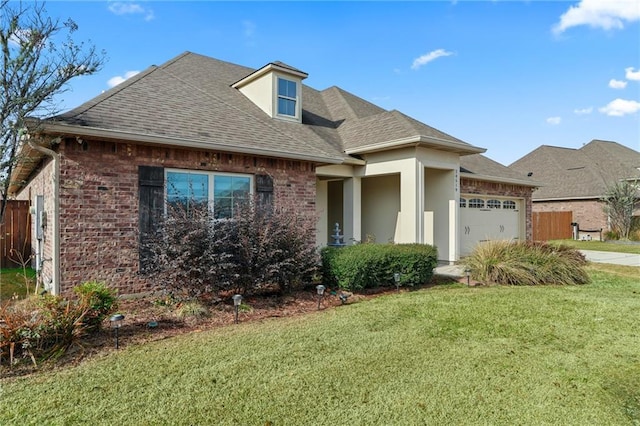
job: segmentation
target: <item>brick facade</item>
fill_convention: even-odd
[[[602,228],[604,233],[608,228],[608,220],[607,216],[604,212],[602,203],[596,200],[572,200],[550,201],[537,201],[533,203],[533,208],[535,212],[573,211],[573,221],[579,224],[580,229],[584,229],[593,230]]]
[[[59,146],[61,172],[60,181],[60,291],[67,294],[74,286],[89,280],[98,280],[118,289],[121,294],[137,293],[152,290],[157,287],[153,281],[139,274],[138,229],[138,169],[140,165],[248,174],[266,174],[272,176],[275,196],[278,200],[293,203],[305,212],[315,213],[316,183],[315,166],[308,162],[267,158],[254,156],[141,145],[97,140],[86,140],[79,144],[76,139],[66,138]],[[50,174],[40,173],[20,195],[32,198],[37,194],[50,194],[51,180]]]
[[[535,188],[524,186],[506,183],[483,181],[461,177],[460,182],[460,192],[464,194],[473,194],[506,197],[513,197],[522,199],[524,201],[525,227],[525,236],[526,240],[532,240],[533,236],[532,229],[532,193]]]

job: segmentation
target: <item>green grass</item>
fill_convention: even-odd
[[[607,251],[636,254],[640,254],[640,243],[623,243],[612,241],[584,241],[567,239],[569,240],[554,240],[549,243],[561,243],[578,249],[585,250]]]
[[[124,349],[74,367],[0,382],[0,424],[195,424],[290,425],[539,424],[637,424],[640,420],[640,342],[636,320],[640,307],[640,284],[632,269],[589,266],[593,283],[581,286],[555,286],[471,287],[455,284],[386,296],[300,317],[239,324],[129,348],[123,340]]]
[[[0,301],[6,301],[16,294],[20,297],[24,297],[27,291],[22,268],[0,269]],[[34,291],[35,279],[35,270],[28,268],[26,271],[30,281],[30,291]]]

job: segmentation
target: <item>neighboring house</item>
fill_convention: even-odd
[[[580,229],[591,231],[602,229],[606,231],[609,227],[607,215],[605,214],[601,200],[609,187],[622,180],[640,180],[640,152],[611,141],[594,140],[578,149],[565,148],[543,145],[511,164],[509,168],[524,175],[530,175],[532,179],[541,183],[541,187],[533,193],[533,212],[544,212],[572,211],[573,222],[578,223]],[[599,237],[598,233],[590,232],[591,237]]]
[[[380,242],[435,244],[441,260],[455,262],[479,241],[494,238],[530,238],[531,193],[536,185],[481,155],[485,151],[395,111],[388,111],[334,86],[319,92],[301,83],[308,74],[278,61],[256,70],[187,52],[160,66],[154,66],[88,102],[64,114],[31,124],[9,192],[18,199],[30,199],[35,213],[37,267],[41,270],[45,284],[53,293],[66,292],[85,280],[101,280],[127,294],[154,289],[156,284],[141,271],[140,241],[162,213],[166,202],[194,197],[210,201],[215,218],[231,216],[235,198],[253,194],[290,203],[318,216],[317,245],[330,243],[334,224],[338,222],[348,243],[371,237]]]

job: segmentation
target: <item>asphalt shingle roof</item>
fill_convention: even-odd
[[[522,181],[532,186],[537,186],[537,181],[530,179],[521,173],[511,169],[481,154],[474,154],[460,157],[460,170],[464,178],[465,175],[470,176],[475,175],[490,176],[504,179]]]
[[[600,198],[611,185],[622,179],[640,179],[640,152],[611,141],[593,140],[579,149],[574,149],[543,145],[511,164],[509,168],[524,175],[532,172],[532,179],[541,182],[545,185],[533,194],[533,199],[594,198]]]
[[[396,111],[387,111],[339,88],[332,87],[322,91],[303,85],[302,96],[303,108],[302,125],[272,118],[231,85],[249,75],[256,70],[193,53],[186,52],[160,66],[154,66],[88,102],[50,120],[72,125],[127,132],[140,135],[165,137],[226,146],[231,150],[235,148],[252,149],[296,156],[310,156],[335,161],[348,158],[344,150],[370,145],[374,143],[418,136],[434,137],[473,152],[477,148]],[[279,65],[294,68],[279,62],[273,62]]]

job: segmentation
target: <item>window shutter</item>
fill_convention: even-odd
[[[149,236],[155,232],[161,221],[163,212],[164,192],[164,168],[151,166],[139,166],[138,170],[139,180],[139,248],[140,271],[144,273],[149,267],[150,252],[146,246],[149,240]]]
[[[257,201],[260,206],[271,207],[273,206],[273,180],[271,176],[267,175],[255,175],[256,183],[256,187]]]

